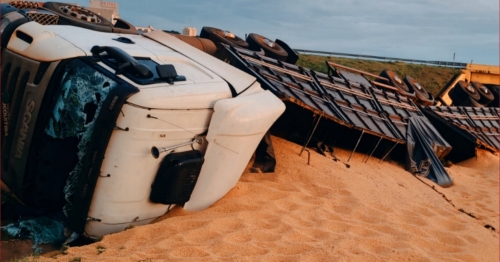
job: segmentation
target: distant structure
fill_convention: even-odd
[[[182,32],[182,35],[191,36],[196,36],[197,34],[196,28],[192,27],[185,27]]]
[[[151,25],[147,27],[137,27],[136,25],[136,29],[137,29],[139,34],[149,33],[150,32],[155,30]]]
[[[88,8],[92,11],[102,16],[112,22],[114,21],[114,19],[120,18],[118,11],[118,3],[114,2],[108,2],[97,0],[90,0],[90,4]]]

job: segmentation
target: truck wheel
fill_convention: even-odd
[[[386,81],[382,79],[377,79],[376,81],[384,84],[392,86],[396,88],[398,93],[404,96],[413,101],[417,101],[417,98],[414,91],[410,89],[396,73],[388,69],[384,69],[379,75],[385,78],[389,81]]]
[[[82,7],[64,3],[52,2],[45,2],[42,7],[53,12],[60,16],[59,20],[59,24],[79,26],[85,28],[97,31],[108,32],[112,32],[113,24],[105,18],[87,9]]]
[[[479,98],[478,102],[483,105],[487,105],[491,103],[494,99],[494,96],[492,92],[484,85],[478,82],[471,82],[471,84],[476,90],[479,94],[480,96],[480,100]]]
[[[277,38],[275,42],[283,48],[288,54],[287,58],[285,62],[290,64],[294,64],[295,65],[299,58],[299,54],[295,51],[285,42]]]
[[[464,81],[460,80],[449,92],[448,94],[452,101],[452,104],[456,106],[474,106],[471,101],[472,100],[477,102],[480,98],[479,94],[473,86],[468,83]]]
[[[378,75],[380,76],[388,79],[389,80],[389,84],[397,88],[406,92],[411,93],[411,92],[408,86],[405,85],[403,81],[396,73],[391,70],[387,69],[385,69]]]
[[[468,101],[470,104],[466,106],[479,107],[485,107],[485,105],[469,97],[469,101]]]
[[[220,44],[221,43],[226,44],[232,46],[248,49],[248,43],[246,42],[241,38],[231,33],[232,32],[222,30],[217,28],[209,27],[203,27],[200,34],[200,37],[212,40],[215,44],[219,46]]]
[[[500,106],[499,99],[499,92],[500,86],[496,85],[490,85],[489,84],[488,89],[493,93],[494,99],[491,103],[486,106],[490,107],[498,107]]]
[[[425,106],[429,105],[433,105],[435,101],[431,94],[428,93],[424,87],[423,87],[418,83],[411,77],[406,75],[403,79],[403,81],[409,89],[409,91],[413,91],[415,93],[417,101],[416,100],[417,103]]]
[[[436,104],[436,101],[434,97],[431,93],[428,92],[428,97],[427,101],[429,101],[429,102],[428,106],[432,106]]]
[[[273,41],[263,36],[254,33],[250,33],[246,40],[249,46],[249,49],[258,51],[262,48],[268,57],[283,61],[286,61],[288,54],[280,45]]]

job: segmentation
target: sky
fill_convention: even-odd
[[[182,31],[185,26],[195,27],[199,33],[203,25],[230,31],[243,39],[247,33],[257,33],[272,39],[280,39],[288,43],[292,48],[404,58],[428,60],[453,61],[454,53],[456,62],[499,65],[499,0],[378,0],[374,1],[362,0],[218,0],[211,1],[200,0],[115,0],[119,5],[119,15],[136,26],[152,26],[157,29]],[[72,0],[71,2],[84,6],[89,6],[89,0]]]

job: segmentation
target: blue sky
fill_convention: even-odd
[[[455,61],[499,65],[499,0],[477,0],[473,1],[455,0],[379,0],[375,1],[359,0],[242,0],[221,0],[213,1],[191,0],[180,1],[166,0],[117,0],[121,17],[137,26],[151,26],[155,28],[181,31],[186,26],[196,27],[199,32],[204,25],[231,31],[242,38],[247,33],[257,33],[272,39],[278,38],[285,41],[293,48],[418,59],[452,61],[455,52]],[[86,7],[90,4],[88,0],[72,1]]]

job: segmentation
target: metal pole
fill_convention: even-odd
[[[357,147],[358,146],[361,139],[364,133],[364,130],[362,130],[362,132],[357,142],[355,147],[352,152],[347,161],[348,164],[355,151]]]
[[[369,155],[366,161],[364,162],[367,163],[370,158],[378,146],[382,139],[382,136],[381,136],[373,149]]]
[[[308,153],[308,159],[307,164],[310,165],[310,151],[307,149],[304,150]]]
[[[299,154],[300,157],[301,155],[308,144],[314,133],[322,117],[324,112],[322,112],[317,121],[314,127],[302,149],[300,153]]]
[[[331,127],[331,124],[330,126],[329,124],[328,129],[322,141],[322,143],[324,143],[330,131]]]
[[[332,145],[332,149],[331,156],[334,157],[334,147],[338,138],[340,134],[341,133],[337,133],[336,137]]]
[[[379,163],[383,161],[392,151],[396,146],[398,143],[396,142],[395,144],[388,153],[387,152],[385,156],[384,154],[384,156],[379,162]]]
[[[308,131],[307,136],[304,142],[305,144],[300,153],[299,152],[299,157],[307,144],[307,139],[311,133],[313,129],[313,127],[317,119],[318,116],[319,118],[319,115],[315,114],[313,114],[313,122],[312,122],[309,130]]]

